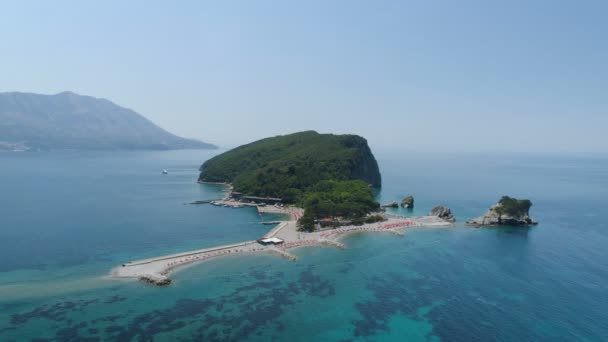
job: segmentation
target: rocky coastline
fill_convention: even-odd
[[[479,217],[466,221],[467,225],[479,227],[484,226],[529,226],[539,224],[529,216],[529,210],[533,203],[526,199],[517,199],[506,196],[503,196],[499,202],[490,207],[488,211]]]
[[[441,205],[434,207],[428,215],[431,216],[436,216],[448,222],[452,222],[452,223],[456,221],[451,211],[451,209]]]

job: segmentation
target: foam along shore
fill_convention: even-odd
[[[111,275],[117,278],[136,278],[157,285],[168,285],[171,281],[167,276],[172,270],[189,264],[196,263],[227,255],[244,255],[254,253],[272,253],[286,258],[290,260],[297,260],[296,256],[287,252],[287,250],[298,247],[325,245],[338,248],[346,247],[338,239],[348,234],[359,232],[387,232],[402,235],[402,230],[406,228],[419,227],[446,227],[452,224],[434,216],[412,217],[404,217],[389,215],[385,215],[386,221],[358,226],[349,226],[312,232],[303,232],[297,231],[297,217],[302,215],[302,208],[280,208],[283,214],[289,214],[291,219],[287,221],[283,221],[261,238],[265,239],[278,238],[283,243],[275,245],[263,245],[256,241],[248,241],[227,245],[168,255],[128,262],[112,270]]]

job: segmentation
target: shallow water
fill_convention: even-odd
[[[252,208],[233,209],[186,203],[222,196],[223,187],[195,184],[198,165],[217,152],[199,151],[169,152],[69,152],[0,154],[0,341],[22,341],[36,338],[61,341],[78,340],[263,340],[409,340],[483,341],[601,340],[608,335],[608,301],[606,281],[608,277],[608,228],[601,215],[608,198],[608,159],[600,156],[546,156],[418,155],[410,153],[377,152],[385,187],[377,194],[382,203],[415,194],[416,209],[394,211],[404,215],[423,215],[438,203],[452,207],[459,222],[453,228],[408,230],[403,238],[389,234],[356,234],[345,238],[346,251],[323,247],[295,249],[300,260],[292,262],[270,255],[226,257],[192,266],[172,275],[174,285],[160,289],[131,281],[118,281],[105,278],[112,267],[129,260],[256,238],[270,229]],[[481,213],[503,194],[529,198],[535,203],[531,213],[541,224],[532,228],[467,228],[461,222]],[[161,169],[169,169],[169,175],[160,175]]]

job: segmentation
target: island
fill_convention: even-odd
[[[403,217],[386,213],[374,198],[373,189],[381,185],[381,177],[377,162],[364,138],[354,135],[321,134],[314,131],[307,131],[268,138],[244,145],[211,158],[200,166],[199,183],[223,184],[227,190],[223,198],[210,201],[196,201],[191,204],[207,204],[224,208],[254,208],[261,214],[282,214],[286,219],[267,223],[275,226],[259,239],[141,260],[127,262],[112,270],[112,276],[122,278],[135,278],[157,285],[167,285],[171,283],[168,274],[173,270],[189,264],[229,255],[245,255],[253,253],[272,253],[293,261],[298,257],[288,251],[298,247],[314,246],[347,247],[339,240],[350,233],[382,232],[403,235],[403,229],[415,227],[449,227],[453,223],[439,216]]]
[[[507,196],[503,196],[499,201],[499,202],[492,206],[486,213],[481,216],[466,222],[468,225],[477,226],[528,226],[538,224],[529,215],[529,211],[532,205],[531,201],[527,199],[518,199]]]
[[[324,180],[346,181],[356,179],[364,181],[374,187],[381,187],[381,177],[377,162],[364,138],[354,135],[320,134],[314,131],[306,131],[268,138],[241,146],[207,160],[200,168],[199,182],[209,182],[232,183],[235,191],[251,196],[272,197],[281,198],[284,202],[295,203],[300,199],[304,190]]]
[[[371,188],[381,186],[381,177],[377,162],[364,138],[354,135],[319,134],[313,130],[291,134],[264,139],[242,146],[210,159],[200,167],[199,182],[222,182],[231,183],[233,187],[232,197],[247,201],[251,200],[271,203],[279,202],[304,208],[304,214],[299,220],[300,230],[311,232],[319,225],[337,227],[354,223],[359,225],[379,218],[365,216],[381,208],[374,198]]]

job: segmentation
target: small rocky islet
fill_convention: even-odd
[[[518,199],[507,196],[503,196],[496,204],[490,207],[486,213],[476,218],[466,221],[467,225],[478,227],[489,226],[529,226],[538,224],[539,223],[530,217],[529,212],[532,205],[531,201],[527,199]],[[450,208],[442,205],[437,205],[429,212],[428,216],[436,216],[448,222],[455,222],[456,220]],[[405,208],[413,208],[414,199],[413,196],[406,196],[402,202],[401,206]],[[384,204],[381,208],[398,208],[397,201]]]
[[[441,205],[434,207],[428,215],[431,216],[436,216],[446,221],[450,222],[454,222],[456,221],[451,211],[451,209]]]
[[[401,203],[401,206],[404,208],[410,209],[414,208],[414,197],[411,195],[409,195],[403,199]]]
[[[527,199],[518,199],[507,196],[503,196],[496,204],[489,208],[487,212],[481,216],[467,221],[466,224],[479,227],[484,226],[526,226],[535,225],[538,223],[529,216],[529,211],[532,205],[531,201]]]
[[[398,208],[399,206],[398,202],[397,201],[393,201],[393,202],[386,203],[381,205],[381,208]]]

